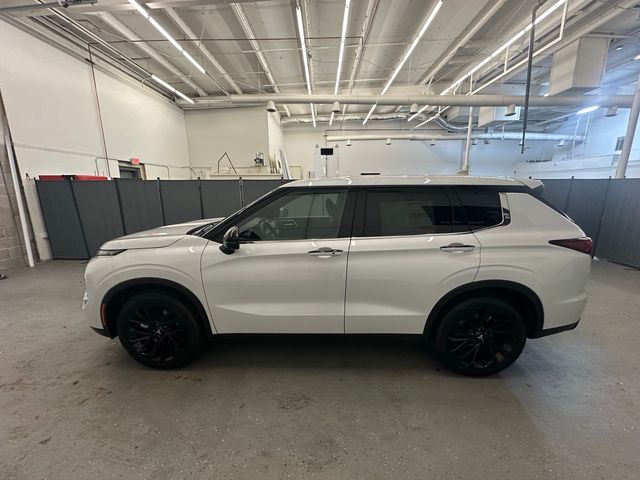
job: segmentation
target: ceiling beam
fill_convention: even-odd
[[[508,0],[496,0],[491,2],[491,6],[485,10],[483,9],[465,28],[462,34],[457,37],[447,51],[435,60],[422,76],[417,83],[420,84],[431,83],[436,74],[445,66],[450,63],[453,58],[461,47],[467,46],[472,38],[497,12]]]
[[[170,8],[203,8],[220,6],[229,4],[229,0],[157,0],[145,3],[145,7],[152,10],[156,10]],[[133,11],[136,9],[127,2],[122,0],[100,0],[94,5],[78,5],[73,7],[73,13],[80,14],[93,14],[101,12],[114,12]],[[47,14],[39,11],[37,7],[17,12],[12,16],[42,16]],[[236,3],[253,3],[273,0],[235,0]],[[67,9],[60,8],[62,11]]]
[[[202,54],[218,71],[237,94],[243,94],[244,92],[208,49],[203,45],[201,41],[193,40],[197,38],[197,36],[172,7],[168,7],[165,12],[173,22],[191,42]]]
[[[177,67],[172,63],[167,60],[156,50],[146,42],[142,40],[139,36],[123,23],[110,13],[103,12],[98,14],[98,17],[129,40],[133,41],[135,46],[147,54],[163,67],[181,80],[195,91],[201,96],[206,96],[207,92],[202,87],[192,80]]]
[[[281,92],[265,56],[263,53],[252,28],[240,4],[236,2],[230,4],[239,23],[247,39],[254,50],[257,58],[266,76],[269,81],[274,92],[279,94]],[[291,116],[289,109],[285,104],[283,107],[287,116]]]

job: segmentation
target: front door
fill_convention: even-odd
[[[456,208],[457,198],[443,187],[432,186],[412,187],[369,188],[358,193],[354,233],[349,250],[347,289],[345,316],[346,333],[422,333],[429,313],[437,301],[456,287],[473,281],[480,265],[480,244],[469,230],[460,208]]]
[[[201,264],[203,281],[209,306],[218,333],[344,333],[344,308],[346,273],[349,239],[341,225],[347,211],[347,190],[336,188],[290,188],[266,204],[249,209],[238,222],[241,246],[231,254],[221,253],[219,243],[211,241],[204,251]]]

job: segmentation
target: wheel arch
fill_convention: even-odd
[[[109,337],[113,338],[118,335],[117,328],[117,316],[127,298],[139,292],[146,291],[161,291],[178,297],[191,309],[200,323],[207,338],[211,338],[213,333],[207,312],[204,306],[200,300],[192,291],[180,284],[173,281],[161,278],[151,277],[143,277],[124,281],[114,286],[106,293],[101,302],[100,310],[103,324]]]
[[[505,280],[484,280],[463,285],[456,288],[447,293],[437,302],[428,315],[424,330],[427,339],[433,338],[437,330],[440,321],[449,309],[464,299],[484,295],[496,296],[509,302],[522,315],[527,327],[527,337],[534,338],[541,332],[544,324],[544,309],[538,295],[528,287],[519,283]]]

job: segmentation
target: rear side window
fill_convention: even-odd
[[[429,187],[427,188],[403,188],[373,189],[367,192],[366,197],[363,232],[364,236],[384,236],[417,235],[436,233],[452,233],[452,221],[453,211],[445,189],[440,187]]]
[[[486,189],[461,188],[457,190],[458,196],[466,214],[468,225],[473,230],[495,226],[503,223],[503,212],[498,190]]]

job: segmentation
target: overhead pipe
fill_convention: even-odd
[[[208,105],[215,107],[226,107],[236,105],[256,105],[265,104],[269,101],[282,104],[325,104],[330,105],[337,101],[342,104],[375,105],[385,105],[389,106],[408,105],[415,103],[427,104],[435,106],[474,106],[498,107],[513,104],[520,106],[524,105],[525,97],[513,95],[490,95],[486,94],[472,95],[372,95],[290,94],[250,94],[238,95],[234,94],[227,96],[205,96],[194,99],[196,107]],[[540,96],[530,97],[530,105],[536,107],[569,107],[587,104],[591,105],[596,104],[605,107],[616,105],[620,108],[630,108],[633,101],[633,95],[557,95],[548,97]],[[184,101],[177,102],[186,107],[190,104]]]
[[[295,117],[286,117],[281,119],[280,126],[286,126],[304,124],[310,124],[314,121],[311,116],[297,116]],[[397,113],[382,114],[372,114],[369,119],[378,120],[394,120],[405,119],[408,115],[405,113]],[[352,114],[337,114],[336,119],[340,121],[361,121],[366,117],[366,113],[354,113]],[[329,121],[330,115],[316,115],[316,121],[319,122]]]
[[[532,78],[533,58],[535,38],[536,21],[538,9],[544,4],[546,0],[539,0],[532,10],[532,15],[529,42],[527,56],[527,70],[525,88],[525,98],[523,112],[522,134],[521,147],[521,154],[525,154],[525,145],[530,99],[531,84]]]
[[[337,142],[351,140],[351,141],[392,140],[428,141],[435,140],[467,140],[467,135],[462,133],[456,134],[420,133],[403,133],[401,134],[379,134],[327,135],[327,142]],[[520,132],[489,132],[485,133],[473,133],[470,137],[471,140],[475,139],[482,140],[520,140]],[[558,142],[562,140],[571,141],[575,138],[579,142],[584,141],[585,137],[562,134],[536,133],[529,133],[528,139],[536,141],[551,141]]]

